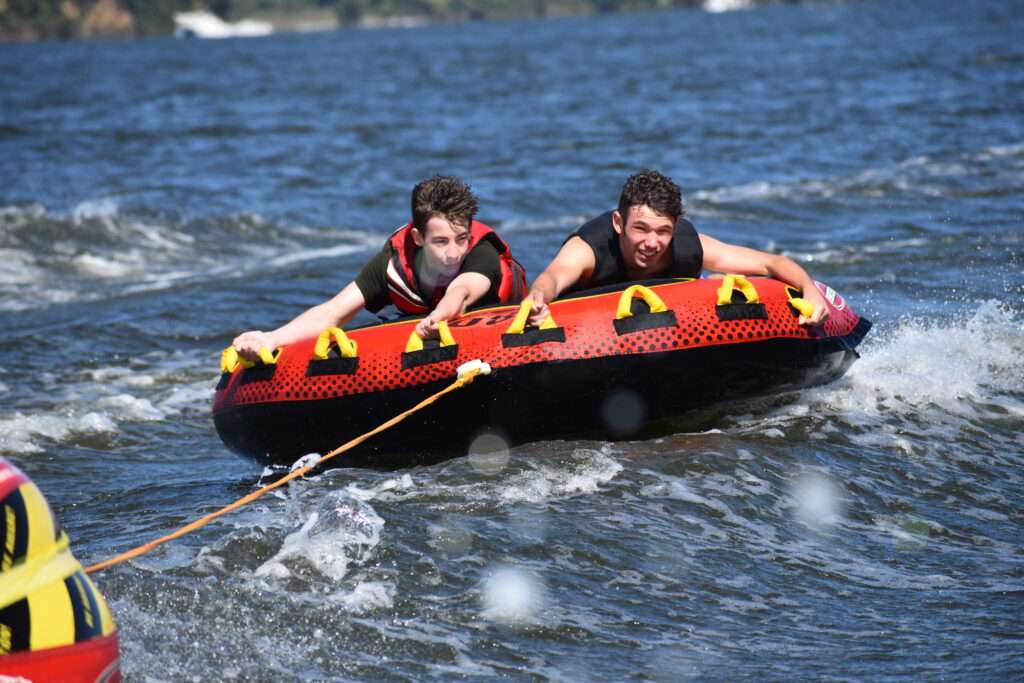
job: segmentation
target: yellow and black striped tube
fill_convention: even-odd
[[[25,562],[56,554],[59,545],[66,544],[66,540],[62,541],[63,534],[59,522],[36,485],[27,480],[3,498],[0,522],[0,572],[5,572]]]
[[[65,646],[108,635],[116,629],[106,603],[71,552],[68,538],[37,487],[8,462],[0,457],[0,478],[9,481],[13,476],[25,480],[16,487],[6,487],[8,491],[0,502],[0,633],[0,655]]]

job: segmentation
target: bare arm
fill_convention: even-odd
[[[829,309],[827,304],[807,272],[793,260],[783,255],[773,254],[722,242],[701,233],[699,237],[704,251],[703,267],[715,271],[748,275],[759,275],[771,277],[783,281],[800,290],[803,298],[811,303],[815,310],[810,319],[800,315],[799,324],[820,325],[829,317]]]
[[[554,259],[533,283],[528,296],[533,302],[530,324],[539,325],[549,314],[548,303],[581,279],[588,277],[592,274],[596,264],[594,252],[586,242],[577,236],[573,236],[562,247]]]
[[[353,281],[331,299],[307,310],[288,323],[270,332],[254,331],[246,332],[236,337],[232,344],[242,357],[253,359],[258,358],[258,352],[261,347],[272,349],[320,334],[325,329],[332,326],[342,326],[364,307],[365,300],[361,291]]]
[[[449,284],[444,295],[437,305],[416,327],[416,333],[423,338],[437,334],[437,322],[450,320],[462,314],[464,310],[484,296],[491,287],[491,280],[482,274],[474,272],[467,272],[459,275]]]

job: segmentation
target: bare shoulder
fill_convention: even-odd
[[[704,250],[707,251],[709,247],[712,248],[718,247],[726,244],[704,233],[698,233],[698,237]]]
[[[555,259],[552,265],[578,268],[585,272],[593,270],[596,260],[593,249],[579,236],[574,235],[562,246]]]

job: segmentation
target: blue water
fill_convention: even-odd
[[[219,352],[239,330],[273,327],[337,291],[407,216],[411,185],[434,172],[461,175],[483,199],[480,218],[499,228],[535,276],[572,228],[614,204],[624,178],[641,167],[655,167],[678,180],[697,228],[718,238],[793,256],[876,323],[849,375],[825,388],[709,409],[695,431],[639,442],[552,441],[395,473],[339,469],[299,484],[130,564],[95,575],[118,620],[126,680],[608,680],[1007,680],[1023,678],[1024,378],[1024,4],[979,1],[783,5],[721,15],[691,11],[198,42],[165,40],[0,46],[0,452],[35,478],[64,522],[80,560],[93,562],[164,533],[251,490],[262,470],[222,447],[209,415]]]

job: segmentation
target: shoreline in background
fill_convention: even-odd
[[[179,27],[174,18],[182,13],[208,13],[212,21],[233,24],[241,22],[258,22],[268,24],[273,32],[302,32],[331,31],[346,27],[383,28],[415,27],[435,23],[455,23],[479,20],[505,20],[525,18],[543,18],[691,8],[715,12],[744,9],[767,4],[794,3],[800,0],[532,0],[525,2],[510,0],[438,0],[429,4],[410,0],[277,0],[277,4],[263,0],[224,0],[208,3],[197,0],[156,0],[128,3],[123,0],[40,0],[28,8],[5,0],[0,0],[0,42],[34,42],[48,40],[128,39],[174,35]]]

